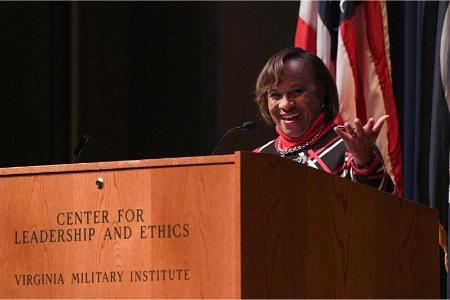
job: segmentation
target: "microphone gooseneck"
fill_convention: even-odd
[[[256,127],[256,123],[252,121],[247,121],[239,126],[229,129],[222,137],[219,141],[217,145],[212,152],[211,155],[215,155],[218,151],[223,142],[226,138],[232,134],[237,131],[246,130],[244,131],[252,129]]]
[[[88,142],[90,138],[90,136],[86,134],[83,134],[81,138],[74,151],[74,157],[72,163],[78,163],[82,153],[85,149]]]

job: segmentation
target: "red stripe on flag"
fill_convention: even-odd
[[[355,89],[355,104],[357,117],[358,117],[364,125],[367,121],[367,112],[364,95],[364,79],[362,74],[360,74],[358,67],[358,43],[356,29],[357,31],[358,27],[355,23],[355,15],[341,23],[339,28],[341,35],[342,40],[349,58],[350,66],[352,70]]]
[[[369,47],[371,51],[375,67],[376,74],[379,79],[384,101],[385,110],[390,116],[387,121],[388,151],[392,166],[392,170],[399,194],[403,195],[402,164],[402,156],[399,131],[396,105],[391,80],[387,57],[385,51],[383,20],[380,3],[369,1],[364,4],[366,19],[366,31]]]
[[[316,43],[317,35],[314,29],[302,19],[303,18],[298,17],[296,32],[295,39],[295,46],[298,47],[302,48],[313,53],[317,53]]]

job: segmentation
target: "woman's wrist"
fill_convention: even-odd
[[[365,162],[366,163],[357,162],[357,160],[353,157],[351,162],[352,168],[356,173],[364,175],[368,175],[374,172],[379,169],[380,165],[380,160],[379,160],[377,155],[374,153],[371,158],[371,159]]]
[[[355,166],[359,169],[364,169],[366,168],[374,161],[375,157],[375,156],[372,150],[371,153],[362,157],[353,155],[353,161]]]

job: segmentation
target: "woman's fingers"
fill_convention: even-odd
[[[347,142],[351,139],[351,135],[346,132],[345,126],[336,126],[334,129],[336,133],[337,134],[346,142]]]
[[[346,133],[350,135],[350,136],[354,136],[355,135],[355,131],[354,129],[349,122],[346,122],[344,125]]]
[[[360,120],[358,118],[354,120],[355,128],[355,133],[357,137],[361,137],[365,133],[363,127],[363,126]]]
[[[364,126],[361,122],[357,117],[354,121],[354,128],[348,121],[342,126],[337,126],[335,130],[336,133],[347,142],[351,141],[358,142],[362,142],[366,139],[372,143],[374,143],[381,129],[389,115],[385,115],[376,120],[376,122],[374,118],[369,118],[368,122]]]
[[[376,122],[373,128],[373,131],[378,135],[387,118],[389,118],[389,115],[385,115],[381,117],[376,121]]]
[[[363,127],[365,132],[371,132],[373,129],[375,122],[374,118],[369,118],[368,122],[367,122],[365,126]]]

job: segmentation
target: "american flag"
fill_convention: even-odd
[[[390,115],[381,131],[376,143],[382,154],[388,172],[396,184],[399,196],[403,194],[402,162],[402,156],[396,104],[393,92],[390,61],[388,27],[386,5],[384,1],[301,1],[295,39],[295,45],[318,55],[324,62],[335,77],[340,99],[340,112],[343,120],[352,123],[354,119],[358,118],[364,123],[371,117],[378,118],[386,114]]]

